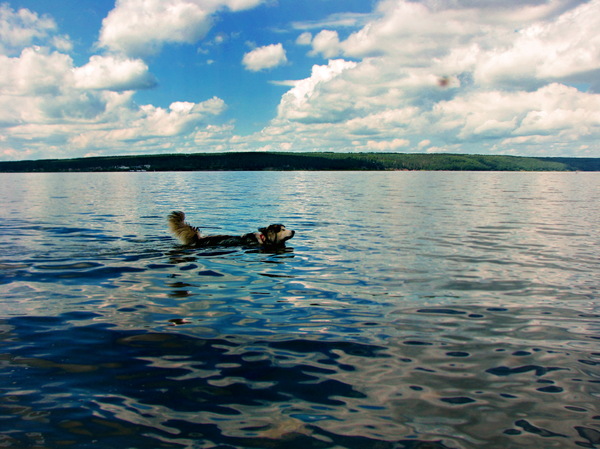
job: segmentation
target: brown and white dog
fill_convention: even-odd
[[[168,223],[170,231],[180,240],[182,244],[199,247],[210,246],[251,246],[274,247],[281,247],[285,246],[285,242],[290,239],[295,235],[295,231],[286,229],[284,225],[278,224],[273,224],[263,228],[259,228],[257,232],[244,234],[240,236],[222,235],[218,235],[202,236],[198,228],[192,226],[185,222],[185,214],[180,211],[173,211],[168,217]]]

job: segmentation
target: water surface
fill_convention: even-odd
[[[600,448],[600,307],[598,303],[600,239],[600,174],[588,173],[328,172],[204,172],[184,173],[2,174],[0,189],[0,447],[245,448],[551,448]],[[297,231],[285,251],[267,253],[241,248],[190,249],[180,246],[166,231],[166,214],[175,209],[187,211],[189,220],[206,233],[241,234],[278,221]]]

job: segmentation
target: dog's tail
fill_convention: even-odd
[[[200,236],[198,228],[192,226],[185,222],[185,214],[180,211],[173,211],[168,217],[168,223],[170,231],[185,245],[192,245],[198,241]]]

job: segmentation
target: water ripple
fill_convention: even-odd
[[[453,449],[547,447],[600,447],[598,379],[600,333],[598,299],[598,195],[596,174],[362,173],[260,173],[102,174],[19,175],[1,187],[0,340],[0,410],[3,425],[0,446],[25,447],[245,448],[249,447],[292,448]],[[182,247],[166,233],[164,218],[172,208],[182,208],[207,232],[245,233],[268,219],[285,222],[298,232],[285,251],[265,252],[240,248],[191,249]]]

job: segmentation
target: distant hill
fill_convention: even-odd
[[[477,171],[600,171],[600,158],[530,157],[491,155],[429,154],[371,153],[324,153],[242,152],[235,153],[212,153],[95,157],[68,159],[52,159],[32,161],[18,161],[0,162],[0,172],[103,172],[126,171],[214,171],[225,170],[234,171],[257,170],[426,170]]]

